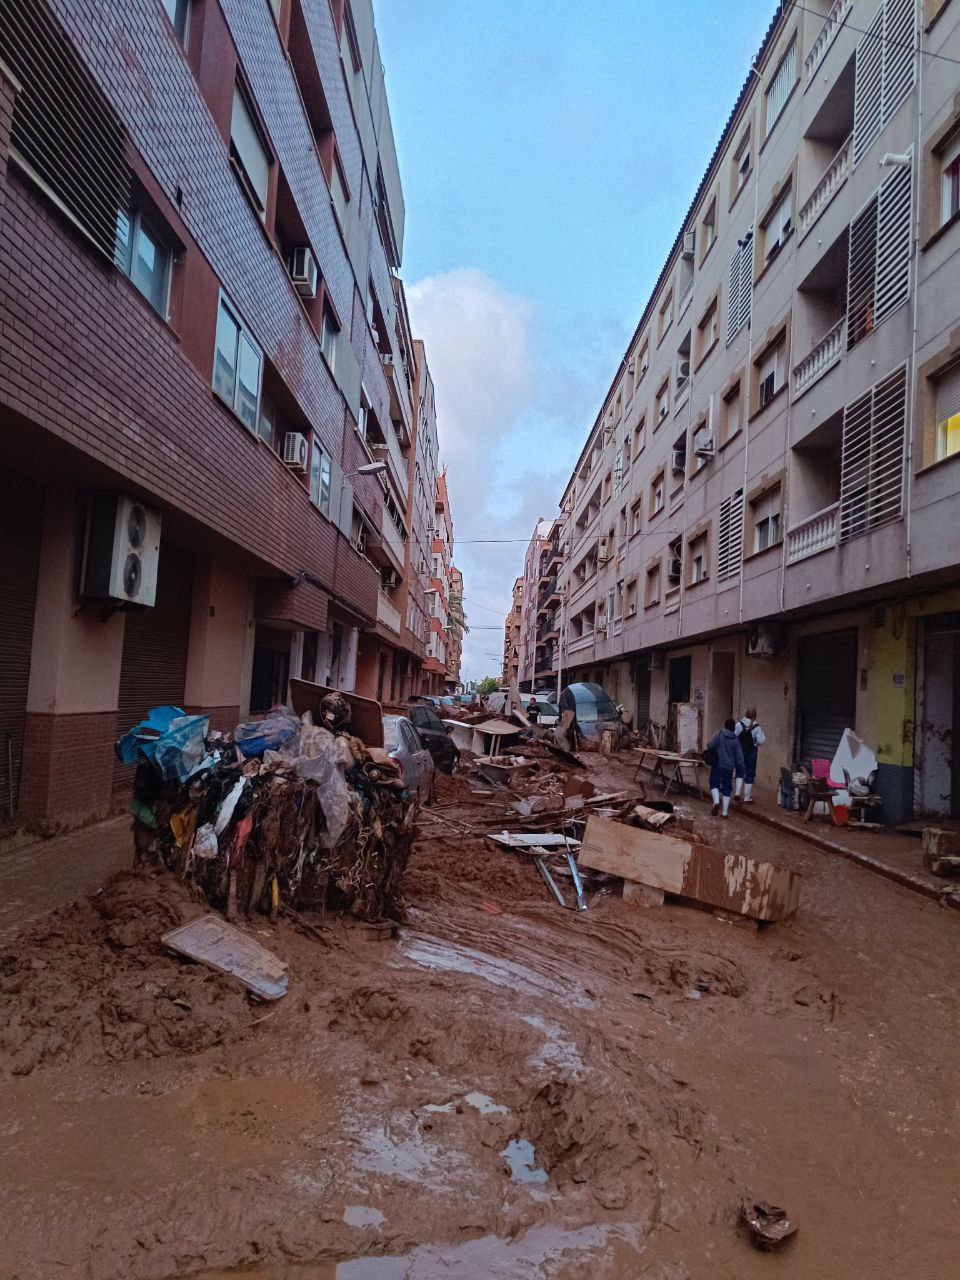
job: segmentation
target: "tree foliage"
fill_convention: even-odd
[[[486,696],[498,690],[500,686],[500,681],[498,677],[492,676],[488,676],[479,681],[476,690],[478,696]]]

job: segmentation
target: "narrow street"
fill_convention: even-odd
[[[934,1280],[950,1275],[960,1246],[957,1141],[957,914],[850,864],[738,816],[724,824],[694,799],[696,829],[706,840],[798,870],[803,878],[797,919],[755,933],[683,904],[644,911],[605,891],[581,914],[554,905],[527,855],[502,851],[469,831],[497,800],[475,797],[464,777],[438,778],[438,802],[422,822],[407,882],[408,919],[393,940],[359,924],[326,918],[322,943],[285,922],[249,926],[290,965],[290,994],[264,1014],[214,976],[165,956],[156,937],[198,907],[167,876],[139,881],[124,873],[91,901],[55,910],[2,958],[0,1273],[10,1280],[221,1277],[257,1263],[258,1280],[548,1276],[560,1279],[647,1276],[671,1280],[906,1276]],[[754,1251],[736,1227],[746,1197],[784,1205],[801,1229],[782,1259]],[[628,763],[591,755],[591,772],[602,786],[629,784]]]

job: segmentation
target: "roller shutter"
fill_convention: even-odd
[[[800,642],[797,683],[798,713],[798,758],[806,763],[814,757],[832,760],[845,729],[855,727],[858,644],[858,632],[854,629],[845,631],[805,637]]]
[[[9,472],[0,471],[0,562],[2,566],[3,586],[0,596],[0,819],[15,810],[19,786],[39,565],[43,495],[42,489]]]
[[[152,707],[167,704],[183,706],[188,655],[194,568],[192,555],[168,544],[161,543],[156,600],[154,607],[129,612],[126,620],[118,699],[117,731],[118,736],[143,718]],[[114,792],[123,792],[131,787],[134,769],[116,762],[114,769]]]

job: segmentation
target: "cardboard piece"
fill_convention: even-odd
[[[380,702],[353,693],[335,690],[317,683],[295,678],[290,680],[291,703],[296,714],[301,715],[310,710],[316,724],[321,725],[320,703],[325,695],[339,691],[351,707],[351,732],[369,747],[384,747],[382,709]]]
[[[232,976],[263,1000],[275,1000],[287,993],[286,964],[254,938],[230,924],[217,915],[207,914],[163,935],[161,940],[165,946],[218,972]]]
[[[799,876],[776,866],[687,841],[591,816],[588,820],[579,857],[580,865],[758,920],[768,921],[788,919],[796,913],[799,900]]]

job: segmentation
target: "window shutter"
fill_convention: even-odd
[[[850,350],[874,328],[874,299],[876,280],[877,241],[879,213],[879,194],[876,194],[851,222],[849,232],[847,305],[848,314],[847,333],[847,345]]]
[[[884,181],[879,190],[879,213],[877,233],[876,310],[876,324],[880,323],[909,298],[910,285],[912,168],[899,168]]]
[[[266,207],[269,167],[269,156],[238,84],[234,91],[231,127],[231,140],[261,209]]]
[[[882,122],[885,126],[909,95],[913,87],[915,78],[916,0],[887,0],[884,6],[883,79],[883,99]]]
[[[797,48],[795,38],[776,72],[766,94],[766,134],[769,135],[785,105],[790,92],[796,80],[796,60]]]
[[[739,489],[723,501],[720,508],[718,527],[718,548],[717,577],[720,581],[739,577],[742,557],[743,519],[743,490]]]
[[[736,335],[743,326],[750,323],[752,283],[752,260],[753,240],[751,228],[739,246],[731,262],[728,297],[728,311],[726,345],[730,345]]]
[[[856,51],[855,74],[853,149],[853,164],[857,164],[880,131],[882,123],[883,39],[884,15],[881,9],[858,44]]]
[[[845,408],[842,434],[840,504],[840,542],[901,517],[903,505],[903,478],[906,431],[907,378],[905,365]]]
[[[938,423],[944,422],[960,413],[960,364],[946,373],[937,383],[936,418]]]

